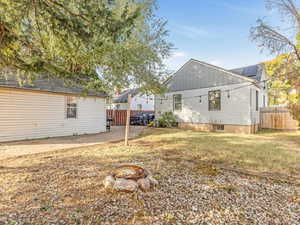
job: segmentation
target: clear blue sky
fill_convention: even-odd
[[[170,32],[170,40],[174,45],[175,49],[173,55],[166,63],[170,69],[176,70],[182,66],[185,62],[191,58],[195,58],[219,66],[229,69],[259,63],[271,57],[269,55],[261,53],[259,48],[249,38],[249,31],[251,26],[255,25],[257,19],[270,15],[265,8],[264,0],[158,0],[158,9],[157,14],[168,21],[167,27]]]

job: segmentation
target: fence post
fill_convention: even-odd
[[[126,123],[125,138],[125,146],[128,146],[128,138],[129,134],[130,120],[130,116],[131,112],[130,114],[131,106],[131,94],[128,94],[128,103],[127,114]]]

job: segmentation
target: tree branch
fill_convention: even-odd
[[[48,0],[49,2],[61,8],[62,8],[67,12],[73,16],[78,17],[79,17],[85,21],[89,23],[91,23],[91,21],[82,15],[81,14],[77,14],[73,12],[69,9],[60,3],[56,2],[58,1],[52,0]]]
[[[262,20],[258,20],[258,26],[252,28],[251,31],[251,36],[250,36],[252,40],[257,42],[260,43],[260,47],[266,48],[270,50],[272,54],[273,53],[279,53],[279,54],[283,53],[289,49],[293,49],[292,50],[296,55],[299,61],[300,61],[300,53],[295,44],[288,38],[284,35],[280,33],[270,26],[266,25]]]

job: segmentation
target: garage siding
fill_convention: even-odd
[[[50,137],[75,135],[97,133],[106,131],[105,99],[96,97],[77,97],[77,119],[66,119],[65,95],[37,92],[26,91],[13,89],[4,89],[0,88],[0,142],[7,141],[30,139]]]

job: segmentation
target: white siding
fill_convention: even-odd
[[[183,107],[181,112],[173,112],[178,118],[179,122],[194,123],[213,123],[233,125],[252,125],[259,122],[259,113],[255,111],[255,94],[253,90],[256,90],[255,86],[243,87],[230,92],[230,98],[228,98],[226,90],[236,88],[242,86],[246,86],[251,83],[245,83],[241,84],[209,88],[189,90],[168,93],[167,92],[163,98],[168,100],[161,101],[161,96],[156,96],[155,109],[157,117],[164,112],[173,111],[173,94],[182,94],[182,99]],[[202,102],[200,103],[200,97],[194,98],[193,96],[207,95],[211,90],[221,90],[221,111],[208,111],[208,96],[204,96],[201,98]],[[252,95],[253,108],[251,108],[250,101],[251,101],[250,92],[251,89],[253,89],[251,93]]]
[[[126,103],[115,103],[111,104],[110,110],[111,109],[120,110],[127,110],[128,106],[128,104]]]
[[[140,110],[139,106],[137,105],[141,104],[142,106],[142,110],[150,111],[154,111],[154,97],[155,96],[151,95],[148,97],[145,95],[141,96],[137,95],[132,98],[131,106],[131,110]],[[112,106],[108,108],[113,109],[117,109],[117,105],[119,105],[119,110],[127,110],[128,108],[128,104],[126,103],[114,103],[110,105]]]
[[[142,106],[142,110],[150,111],[154,111],[154,96],[152,95],[147,97],[146,95],[141,96],[137,95],[132,98],[132,102],[131,106],[132,110],[139,110],[139,109],[138,105],[141,104]]]
[[[260,122],[260,108],[264,107],[263,106],[263,96],[265,93],[265,91],[256,87],[252,86],[250,89],[250,91],[249,95],[251,95],[250,100],[250,112],[251,124],[259,124]],[[258,91],[258,109],[257,111],[256,104],[256,91]]]
[[[268,86],[266,81],[268,78],[265,72],[266,71],[263,71],[261,79],[260,88],[261,95],[260,96],[261,103],[261,107],[268,107],[268,101],[269,103],[268,96]],[[265,100],[265,105],[263,104],[264,102]],[[263,82],[264,81],[266,82]]]
[[[264,81],[268,78],[267,77],[264,71],[262,74],[262,76],[260,82],[257,87],[253,85],[251,86],[249,95],[251,95],[250,100],[250,117],[253,125],[254,124],[259,124],[260,122],[260,109],[268,106],[268,92],[267,81],[266,83],[262,82]],[[258,91],[258,112],[256,109],[256,91]],[[265,100],[265,104],[264,106],[264,102]]]
[[[105,98],[89,97],[77,97],[77,119],[66,119],[65,100],[66,96],[57,94],[48,94],[48,93],[24,91],[12,89],[0,89],[0,142],[7,141],[39,138],[74,135],[87,134],[103,132],[106,130]]]

